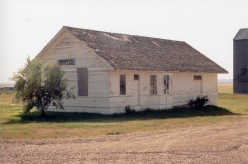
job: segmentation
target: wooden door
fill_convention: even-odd
[[[202,96],[202,77],[200,76],[195,76],[194,79],[194,89],[197,96]]]
[[[134,75],[133,88],[133,100],[134,104],[132,105],[137,106],[141,105],[140,104],[140,90],[139,81],[140,83],[139,79],[139,75]]]

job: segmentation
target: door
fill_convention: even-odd
[[[197,96],[202,96],[202,76],[200,76],[196,75],[195,77],[194,75],[194,89]]]
[[[140,104],[140,95],[139,88],[140,90],[139,83],[139,75],[134,75],[133,90],[133,100],[134,104],[132,105],[137,106],[141,105]]]

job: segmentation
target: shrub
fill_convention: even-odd
[[[67,80],[68,79],[64,78],[65,73],[57,64],[50,63],[42,69],[42,62],[36,58],[32,60],[28,57],[25,66],[18,70],[10,79],[16,82],[15,85],[16,94],[15,97],[16,102],[22,101],[24,109],[23,110],[23,114],[28,114],[34,107],[40,112],[42,116],[45,116],[45,112],[51,104],[54,107],[64,109],[63,104],[63,100],[71,98],[76,98],[72,92],[72,88],[68,88]]]
[[[121,134],[121,133],[117,131],[118,132],[109,132],[105,135],[116,135]]]
[[[125,106],[124,110],[125,114],[129,114],[136,113],[136,112],[133,108],[132,110],[130,106]]]
[[[188,105],[191,107],[202,107],[206,104],[208,103],[209,99],[207,95],[204,96],[200,97],[202,96],[197,96],[197,97],[194,101],[193,99],[189,101]]]

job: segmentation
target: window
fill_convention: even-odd
[[[77,68],[77,72],[78,84],[78,96],[88,96],[88,75],[87,68]]]
[[[156,76],[157,75],[151,75],[150,78],[150,94],[157,94],[157,83],[156,80],[157,82]]]
[[[202,76],[198,75],[195,75],[194,78],[194,80],[202,80]]]
[[[134,76],[134,80],[139,80],[139,75],[135,74]]]
[[[168,94],[169,92],[169,75],[164,75],[164,94]]]
[[[126,75],[120,75],[120,95],[126,95]]]

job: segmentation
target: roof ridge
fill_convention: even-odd
[[[144,70],[175,72],[173,71],[184,72],[198,72],[221,73],[226,73],[228,72],[213,61],[191,46],[184,41],[177,41],[165,39],[142,36],[106,32],[72,27],[64,26],[65,30],[66,30],[73,35],[91,49],[98,55],[107,61],[114,69],[119,70]]]
[[[181,42],[185,43],[185,41],[174,40],[161,38],[152,37],[137,35],[128,34],[120,33],[111,32],[103,31],[96,30],[86,29],[80,28],[68,26],[64,26],[62,27],[75,29],[82,30],[93,31],[98,32],[107,33],[121,35],[131,36],[134,37],[132,36],[137,37],[141,37],[146,38],[157,39],[170,41],[175,42]]]

